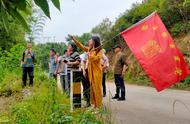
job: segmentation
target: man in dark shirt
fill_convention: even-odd
[[[114,64],[114,74],[116,89],[116,93],[114,97],[111,99],[118,99],[116,100],[121,101],[125,100],[125,91],[124,76],[126,69],[126,68],[128,65],[126,61],[127,58],[125,54],[122,53],[122,47],[120,45],[116,45],[113,49],[114,49],[114,51],[116,54],[116,56]],[[120,92],[121,90],[121,94],[120,96]]]
[[[27,73],[29,76],[30,81],[29,85],[32,86],[33,86],[34,70],[35,52],[34,54],[34,51],[32,49],[32,43],[30,42],[27,43],[27,49],[23,52],[22,61],[21,59],[22,67],[22,87],[25,87],[26,85],[27,77]]]

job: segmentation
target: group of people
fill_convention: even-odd
[[[107,69],[109,66],[109,61],[105,54],[105,50],[102,47],[100,39],[98,36],[92,36],[88,42],[88,46],[85,46],[78,41],[74,36],[70,36],[70,38],[75,42],[69,43],[68,48],[68,49],[64,51],[64,55],[63,56],[59,56],[53,48],[50,51],[49,56],[50,54],[49,65],[49,77],[52,78],[56,78],[58,74],[59,75],[61,74],[62,75],[61,79],[64,80],[64,88],[69,88],[69,83],[67,75],[67,69],[70,67],[75,68],[79,68],[82,72],[82,76],[83,94],[85,99],[87,103],[87,106],[93,108],[98,108],[102,106],[102,101],[103,97],[106,97],[106,75]],[[125,100],[125,91],[124,76],[125,72],[127,69],[127,59],[126,55],[122,52],[122,48],[120,45],[116,45],[113,49],[116,54],[114,65],[114,74],[116,89],[116,93],[114,97],[113,95],[113,99],[118,99],[116,100],[121,101]],[[22,86],[25,87],[27,78],[27,73],[29,74],[30,82],[31,87],[33,85],[34,71],[35,52],[32,49],[32,45],[31,43],[27,43],[27,49],[23,52],[22,63],[22,68],[23,72],[22,79]],[[78,48],[84,51],[83,55],[79,55],[78,50]]]

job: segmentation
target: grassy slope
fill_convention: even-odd
[[[39,123],[60,123],[58,122],[73,124],[80,124],[87,123],[98,124],[105,123],[105,118],[110,114],[107,110],[103,109],[97,110],[98,114],[95,114],[85,109],[78,109],[72,113],[70,111],[69,100],[67,96],[58,92],[56,88],[55,81],[50,81],[47,79],[47,75],[39,70],[35,70],[35,84],[33,88],[27,88],[23,90],[21,87],[21,68],[16,71],[10,72],[5,76],[3,81],[0,84],[0,123],[4,122],[11,123],[17,123],[21,124],[32,123],[32,124]]]

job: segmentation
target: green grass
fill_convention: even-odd
[[[68,97],[64,94],[61,94],[57,89],[55,80],[49,81],[46,73],[42,73],[42,71],[37,67],[35,71],[34,87],[30,88],[29,86],[23,90],[28,92],[24,93],[21,87],[21,69],[17,69],[17,71],[13,71],[6,74],[3,79],[0,83],[0,101],[6,99],[8,104],[1,106],[0,103],[0,108],[4,108],[0,114],[0,123],[4,122],[14,124],[14,123],[23,124],[53,123],[58,124],[56,123],[71,124],[103,124],[108,122],[111,124],[111,121],[108,121],[107,116],[110,116],[110,111],[104,108],[96,110],[97,114],[84,108],[78,109],[77,108],[74,112],[70,112],[70,106]]]

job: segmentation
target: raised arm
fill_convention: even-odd
[[[88,52],[89,48],[85,46],[82,44],[77,40],[76,39],[74,36],[69,35],[70,37],[75,43],[79,48],[86,52]]]

